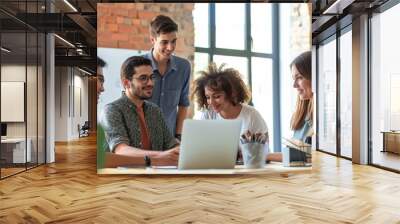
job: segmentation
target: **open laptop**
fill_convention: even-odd
[[[182,137],[179,156],[178,169],[233,169],[235,165],[236,160],[240,134],[241,124],[241,120],[194,120],[186,119],[183,124]]]

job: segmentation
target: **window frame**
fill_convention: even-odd
[[[264,53],[252,51],[251,46],[252,41],[251,32],[251,4],[262,4],[260,3],[244,3],[245,17],[245,30],[244,34],[245,48],[244,50],[221,48],[216,48],[216,5],[214,5],[219,3],[208,3],[208,47],[199,47],[195,46],[195,53],[204,53],[208,54],[209,62],[212,62],[214,55],[231,56],[239,56],[247,59],[247,72],[250,92],[252,89],[252,57],[266,58],[272,60],[272,79],[273,103],[272,101],[273,109],[273,126],[268,129],[274,131],[274,135],[273,139],[274,145],[272,146],[275,152],[281,152],[281,119],[280,112],[281,114],[280,93],[280,64],[279,59],[280,55],[279,28],[279,4],[273,3],[267,3],[272,5],[271,9],[272,15],[271,14],[272,28],[272,53]],[[248,104],[253,106],[252,99]]]
[[[46,81],[48,73],[47,69],[48,43],[48,33],[32,26],[20,20],[10,12],[0,7],[0,12],[7,15],[13,20],[22,24],[21,30],[0,30],[0,46],[2,46],[2,35],[11,33],[12,34],[19,34],[24,35],[24,56],[24,70],[25,74],[24,95],[24,133],[23,137],[25,144],[24,148],[25,152],[25,161],[24,166],[20,166],[21,170],[8,174],[4,175],[3,168],[4,167],[0,166],[0,180],[8,178],[46,164],[47,164],[47,120],[47,81]],[[28,43],[29,34],[32,34],[36,39],[34,48],[36,55],[36,59],[31,63],[35,66],[35,70],[32,74],[36,76],[35,94],[36,96],[36,123],[34,120],[31,125],[36,125],[35,132],[36,130],[35,136],[30,137],[32,142],[35,137],[36,141],[36,148],[31,151],[31,155],[36,152],[36,161],[28,162],[27,154],[28,142],[28,126],[29,122],[28,113],[28,100],[27,96],[28,74],[28,48],[30,47]],[[44,90],[40,93],[44,96],[41,106],[44,114],[43,117],[39,117],[39,70],[38,68],[41,64],[43,67],[41,73],[42,82]],[[43,153],[41,156],[42,162],[39,162],[39,134],[43,134],[42,147],[41,149]],[[2,73],[1,69],[3,66],[3,62],[2,53],[0,53],[0,81],[2,81]],[[22,2],[25,4],[23,14],[26,21],[28,12],[27,2]],[[43,1],[35,1],[31,3],[36,3],[36,12],[32,13],[39,13],[39,2],[45,2]],[[39,133],[39,119],[44,127],[43,133]],[[40,53],[43,53],[42,57],[40,62]],[[2,152],[0,144],[0,157]],[[45,12],[48,12],[48,7],[46,7]],[[41,51],[39,51],[40,47],[42,47]],[[0,111],[2,109],[0,104]]]
[[[341,101],[341,96],[340,92],[341,90],[340,86],[341,82],[340,52],[341,36],[348,32],[352,32],[352,23],[351,21],[343,27],[339,29],[335,32],[328,36],[323,39],[321,39],[315,44],[316,48],[316,93],[315,92],[316,98],[316,139],[316,150],[324,153],[342,158],[348,160],[352,161],[352,158],[347,157],[342,155],[341,150],[341,119],[340,115],[341,111],[340,105]],[[336,41],[336,58],[335,62],[336,66],[336,123],[336,153],[332,153],[320,148],[319,145],[319,113],[320,107],[319,109],[320,100],[318,96],[319,92],[319,60],[320,56],[319,53],[319,49],[320,45],[328,43],[332,41]],[[348,18],[344,18],[345,21]]]
[[[400,170],[399,170],[382,165],[373,162],[373,149],[374,151],[373,142],[373,138],[372,121],[373,117],[372,110],[373,105],[372,104],[372,96],[373,92],[372,83],[372,75],[373,77],[372,70],[372,20],[374,17],[374,13],[381,14],[395,6],[400,3],[396,0],[389,0],[371,11],[368,11],[368,22],[367,20],[368,26],[367,36],[368,42],[368,51],[367,55],[368,59],[367,67],[368,87],[368,96],[367,105],[368,109],[367,114],[368,124],[367,128],[368,136],[368,146],[367,159],[368,165],[379,168],[385,170],[397,173],[400,173]]]

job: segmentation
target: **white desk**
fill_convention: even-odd
[[[310,171],[312,170],[312,167],[283,167],[281,163],[272,163],[267,165],[261,169],[247,169],[240,165],[235,166],[235,169],[201,169],[185,170],[181,170],[169,168],[110,168],[98,169],[97,173],[101,175],[115,174],[146,175],[152,174],[153,175],[163,175],[167,174],[172,175],[211,175],[244,174],[257,174],[288,173]]]
[[[5,139],[1,139],[2,149],[2,153],[11,155],[9,152],[12,152],[12,158],[12,163],[20,163],[31,162],[31,148],[32,142],[30,138],[27,138],[27,143],[26,152],[25,149],[25,138],[7,138]],[[9,162],[11,162],[11,158],[9,158]],[[27,158],[27,161],[24,160]],[[3,155],[2,156],[4,159]]]

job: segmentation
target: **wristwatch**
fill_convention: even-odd
[[[175,134],[175,138],[179,140],[180,142],[181,140],[181,134]]]
[[[144,158],[146,168],[147,167],[151,167],[151,161],[149,156],[145,155]]]

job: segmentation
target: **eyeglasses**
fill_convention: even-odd
[[[147,83],[150,79],[152,82],[154,78],[155,80],[156,75],[154,74],[153,74],[149,76],[143,75],[142,75],[138,77],[133,78],[141,82],[142,83]]]
[[[104,82],[104,76],[101,74],[97,74],[96,76],[97,78],[100,82]]]

